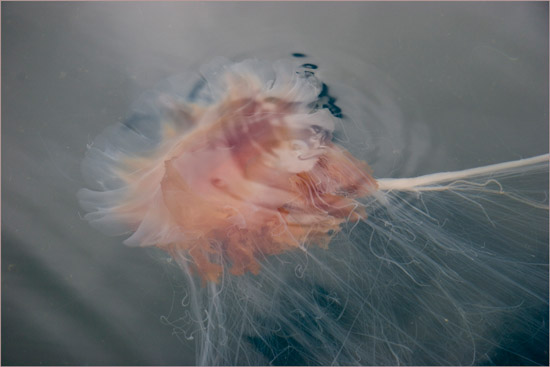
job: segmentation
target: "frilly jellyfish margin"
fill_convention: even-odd
[[[109,234],[131,234],[124,242],[131,246],[156,246],[169,253],[188,278],[181,316],[165,318],[179,336],[196,341],[196,363],[202,365],[226,365],[289,364],[293,365],[488,364],[497,351],[505,350],[522,365],[541,362],[512,345],[510,330],[548,344],[548,275],[548,155],[457,172],[440,173],[409,179],[375,179],[369,167],[333,138],[336,126],[345,126],[346,117],[315,73],[317,66],[292,60],[271,63],[249,60],[234,63],[219,58],[201,69],[200,77],[175,77],[143,99],[125,122],[109,128],[94,141],[83,163],[83,173],[91,189],[82,189],[77,195],[91,225]]]

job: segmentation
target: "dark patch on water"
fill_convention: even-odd
[[[324,82],[322,85],[322,89],[319,95],[317,100],[313,103],[312,107],[316,109],[320,109],[325,108],[329,110],[332,115],[338,118],[343,118],[344,116],[340,107],[336,105],[337,98],[331,95],[330,95],[328,86]]]
[[[302,67],[315,70],[316,68],[317,70],[318,66],[314,64],[311,64],[307,63],[300,66]]]

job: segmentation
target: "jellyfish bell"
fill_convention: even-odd
[[[293,72],[289,63],[278,62],[270,69],[258,61],[248,60],[240,63],[211,66],[204,72],[208,87],[216,90],[197,103],[191,100],[175,100],[163,95],[158,102],[165,111],[158,127],[160,135],[155,147],[136,156],[129,151],[116,151],[117,146],[110,146],[102,152],[92,146],[85,160],[84,169],[97,171],[98,166],[104,171],[94,180],[115,179],[123,184],[115,190],[96,192],[85,189],[78,193],[83,207],[101,209],[85,215],[95,226],[108,231],[115,222],[133,233],[124,243],[135,246],[157,246],[169,252],[178,261],[191,261],[193,269],[208,281],[217,281],[225,267],[229,267],[232,274],[238,275],[248,271],[257,274],[260,270],[258,258],[304,247],[310,244],[326,245],[345,221],[356,221],[365,216],[363,208],[354,200],[376,190],[376,184],[366,164],[356,159],[344,149],[331,141],[335,118],[327,109],[316,109],[311,106],[321,91],[319,81],[312,75]],[[134,127],[122,124],[114,140],[121,140],[126,135],[137,135],[143,140],[151,139]]]
[[[325,85],[317,77],[317,67],[303,67],[291,60],[270,63],[251,59],[235,63],[220,58],[201,68],[199,76],[176,77],[138,103],[129,119],[105,130],[90,146],[81,168],[90,188],[79,190],[78,197],[90,224],[109,234],[129,236],[124,242],[131,246],[155,246],[167,252],[183,270],[187,280],[183,316],[173,315],[162,319],[187,338],[196,340],[196,364],[375,365],[417,364],[448,365],[491,363],[491,350],[501,350],[518,355],[519,364],[541,361],[506,343],[510,324],[535,341],[548,344],[548,155],[456,172],[439,173],[410,179],[375,179],[368,165],[333,138],[346,119]]]

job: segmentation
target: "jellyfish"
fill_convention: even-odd
[[[504,350],[516,364],[536,364],[545,358],[514,343],[529,338],[539,345],[548,345],[548,155],[455,172],[445,172],[412,178],[381,178],[333,137],[345,114],[316,73],[317,65],[295,60],[306,56],[300,53],[294,59],[269,62],[252,59],[234,62],[220,57],[202,67],[198,76],[176,76],[140,100],[126,121],[106,129],[89,147],[81,167],[88,186],[77,193],[90,225],[110,235],[125,235],[124,244],[137,247],[155,247],[165,251],[182,270],[186,283],[182,317],[167,322],[178,335],[196,342],[196,365],[396,365],[401,364],[450,365],[499,363],[496,355]]]

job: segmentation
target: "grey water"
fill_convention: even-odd
[[[177,365],[194,363],[194,341],[177,338],[166,320],[181,304],[182,284],[164,256],[153,250],[124,247],[121,238],[108,237],[88,226],[76,199],[76,191],[85,185],[80,173],[80,163],[87,148],[104,128],[124,119],[133,102],[163,79],[196,69],[218,55],[238,60],[251,57],[272,60],[303,52],[319,67],[319,77],[332,86],[342,109],[357,118],[369,115],[373,137],[351,134],[351,146],[371,164],[376,177],[402,177],[469,168],[548,153],[548,2],[393,3],[333,2],[119,2],[1,2],[2,97],[2,123],[1,364],[8,365]],[[535,364],[548,363],[548,337],[527,341],[523,353]],[[367,96],[380,92],[381,114],[365,115]],[[494,364],[526,363],[502,352],[491,357]]]

